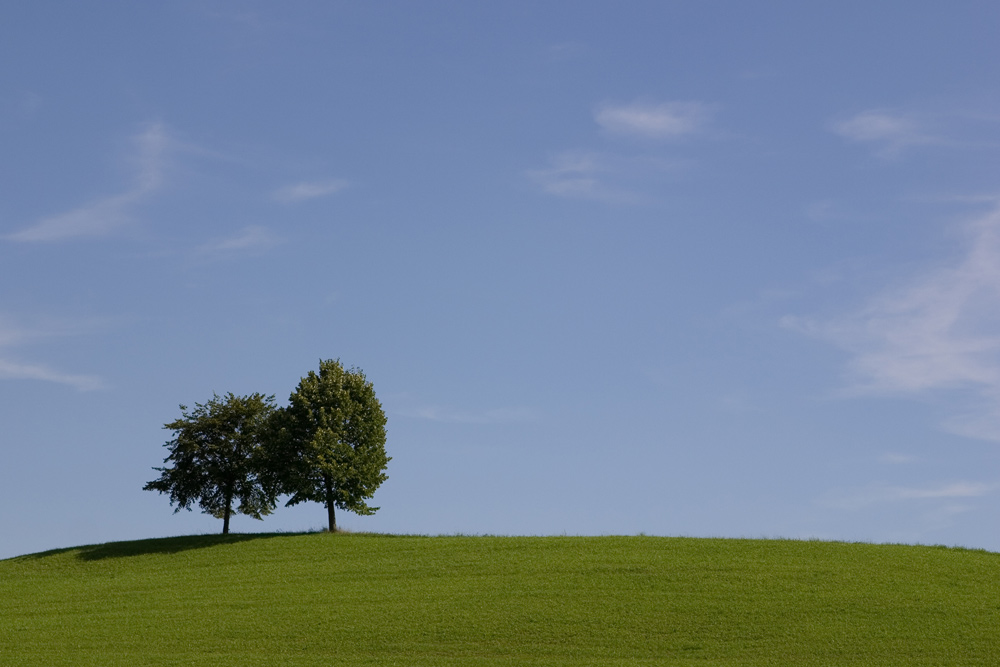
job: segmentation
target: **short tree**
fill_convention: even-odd
[[[378,508],[366,504],[387,476],[384,472],[390,459],[385,453],[386,418],[371,384],[360,369],[345,369],[338,360],[320,360],[319,373],[312,371],[303,378],[289,399],[289,405],[277,414],[277,431],[272,468],[281,478],[281,491],[291,495],[288,506],[307,501],[319,502],[327,507],[329,531],[336,531],[335,507],[364,515],[373,514]]]
[[[171,452],[163,461],[171,466],[153,469],[161,471],[161,476],[145,485],[144,489],[169,494],[172,505],[176,503],[175,513],[183,508],[190,510],[196,502],[205,513],[224,520],[222,534],[228,534],[234,503],[238,503],[234,511],[258,519],[274,510],[277,492],[272,473],[266,469],[261,444],[274,413],[274,397],[257,394],[238,396],[230,393],[223,397],[215,396],[205,404],[195,404],[195,409],[190,412],[181,404],[182,417],[163,427],[174,431],[174,438],[164,444]]]

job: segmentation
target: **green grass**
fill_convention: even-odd
[[[825,665],[1000,665],[1000,553],[928,547],[763,540],[726,540],[641,537],[431,537],[321,534],[200,536],[79,547],[0,561],[0,665]]]

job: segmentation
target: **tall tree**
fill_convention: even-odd
[[[169,494],[171,503],[177,505],[176,512],[183,508],[190,510],[195,502],[206,513],[223,520],[223,534],[229,534],[230,518],[234,511],[259,519],[271,512],[276,505],[277,489],[272,474],[267,468],[261,445],[275,410],[273,397],[257,393],[241,397],[230,393],[223,397],[216,395],[204,404],[195,404],[195,409],[188,412],[187,406],[181,405],[182,417],[163,426],[174,431],[174,438],[164,444],[171,452],[164,460],[170,467],[156,468],[162,476],[144,485],[144,489]]]
[[[345,369],[338,360],[320,360],[319,372],[309,371],[289,398],[289,405],[277,417],[278,433],[275,439],[277,458],[271,467],[280,475],[282,491],[291,495],[288,506],[308,501],[321,502],[327,508],[329,531],[336,531],[335,507],[364,515],[373,514],[378,508],[366,504],[387,476],[384,472],[390,459],[385,453],[386,418],[371,384],[359,368]]]

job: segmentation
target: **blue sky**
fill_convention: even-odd
[[[824,5],[792,2],[224,3],[11,3],[0,17],[0,557],[76,544],[220,530],[219,522],[198,512],[173,514],[166,497],[140,490],[165,456],[163,424],[214,393],[275,393],[280,404],[322,357],[364,369],[387,410],[391,463],[373,517],[339,516],[347,529],[411,533],[634,534],[813,538],[946,544],[1000,550],[1000,48],[997,3],[846,2]],[[278,511],[261,523],[237,516],[235,531],[314,529],[325,525],[324,508],[309,504]]]

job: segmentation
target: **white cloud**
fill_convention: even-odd
[[[664,174],[686,166],[685,161],[663,156],[637,155],[618,155],[588,151],[565,151],[552,156],[548,167],[525,171],[526,175],[545,193],[560,197],[620,204],[649,203],[657,198],[652,192],[662,193],[662,179]],[[711,109],[708,105],[695,102],[671,102],[659,104],[635,103],[627,105],[604,104],[595,111],[594,120],[609,133],[630,135],[648,139],[674,139],[701,131],[709,117]]]
[[[992,114],[984,114],[960,110],[932,112],[903,112],[874,109],[861,112],[851,117],[831,123],[828,129],[848,140],[873,146],[880,157],[894,157],[907,148],[917,146],[932,146],[940,148],[967,150],[995,150],[1000,144],[997,129],[1000,119]]]
[[[911,118],[882,111],[873,110],[860,113],[849,119],[835,123],[833,127],[834,131],[844,137],[856,141],[880,141],[896,143],[911,143],[923,136],[918,123]]]
[[[613,161],[594,153],[580,152],[564,152],[553,157],[549,168],[526,171],[527,176],[546,193],[560,197],[617,203],[633,204],[642,202],[644,198],[635,192],[614,185],[610,185],[606,182],[622,171],[622,165],[611,165]]]
[[[524,173],[544,192],[554,196],[619,204],[635,204],[652,202],[656,197],[645,194],[652,191],[653,180],[658,192],[662,191],[662,177],[665,172],[675,171],[683,165],[683,161],[660,156],[603,154],[590,151],[565,151],[552,156],[548,167],[528,170]],[[696,102],[670,102],[658,104],[636,102],[628,105],[605,104],[597,108],[594,114],[595,121],[608,132],[613,134],[630,135],[648,139],[673,139],[699,132],[708,120],[711,110],[710,106]]]
[[[992,485],[976,482],[957,482],[949,484],[928,488],[887,487],[889,500],[957,498],[978,497],[988,495],[993,489]]]
[[[894,157],[904,149],[915,146],[928,145],[962,147],[962,143],[949,139],[932,128],[928,116],[918,116],[882,110],[868,110],[846,119],[832,123],[830,129],[835,133],[848,140],[860,143],[867,143],[877,147],[876,154],[882,157]]]
[[[23,242],[46,242],[78,237],[103,235],[129,222],[132,218],[130,209],[141,198],[136,192],[122,195],[109,197],[79,207],[71,211],[42,219],[32,226],[7,236],[8,240]]]
[[[134,137],[133,142],[136,149],[132,159],[136,169],[136,186],[134,190],[135,194],[146,194],[154,191],[161,187],[164,179],[163,170],[167,151],[172,147],[174,143],[167,133],[162,123],[151,123],[145,130]]]
[[[0,348],[23,344],[29,344],[49,338],[84,335],[103,329],[108,325],[107,321],[99,319],[73,319],[46,317],[39,317],[31,318],[27,321],[23,318],[16,319],[6,315],[0,315]]]
[[[97,390],[103,388],[104,384],[100,377],[89,375],[78,375],[63,373],[42,365],[19,363],[0,358],[0,379],[29,380],[47,381],[71,386],[81,391]]]
[[[16,361],[3,354],[4,348],[28,344],[50,337],[57,336],[75,335],[94,328],[94,323],[50,322],[41,326],[27,327],[13,323],[9,319],[0,317],[0,380],[37,380],[69,385],[81,391],[97,390],[103,387],[104,383],[99,376],[71,374],[62,372],[41,364]]]
[[[6,236],[8,240],[22,242],[50,242],[73,238],[104,235],[130,222],[133,218],[133,210],[162,186],[165,155],[172,142],[161,123],[153,123],[133,138],[134,152],[132,160],[134,168],[134,185],[124,193],[105,197],[83,205],[70,211],[41,219],[32,226]]]
[[[246,227],[234,236],[210,242],[196,249],[200,253],[211,253],[262,250],[273,246],[281,242],[266,227],[256,225]]]
[[[546,193],[561,196],[591,198],[596,198],[600,190],[600,184],[595,176],[601,169],[592,155],[577,153],[565,153],[555,157],[553,166],[546,169],[528,171],[528,176],[538,184]]]
[[[832,342],[851,354],[852,394],[915,395],[951,390],[964,406],[944,424],[951,430],[966,435],[1000,441],[1000,207],[969,225],[969,246],[957,261],[914,277],[901,287],[880,293],[861,311],[836,320],[818,321],[793,317],[782,318],[783,325]]]
[[[702,129],[711,116],[711,106],[697,102],[670,102],[658,104],[636,102],[628,105],[618,105],[604,104],[595,113],[595,121],[606,130],[612,133],[630,135],[653,139],[672,139],[695,133]]]
[[[17,344],[25,341],[32,337],[32,332],[22,327],[15,325],[0,317],[0,348]]]
[[[821,504],[839,509],[858,510],[875,505],[911,501],[934,500],[949,500],[959,498],[983,497],[993,492],[995,485],[979,482],[960,481],[928,487],[908,487],[873,484],[864,488],[831,494],[820,502]]]
[[[343,190],[351,184],[347,180],[333,179],[324,181],[306,182],[289,185],[276,190],[272,195],[275,200],[285,203],[296,203],[307,200],[331,195]]]

